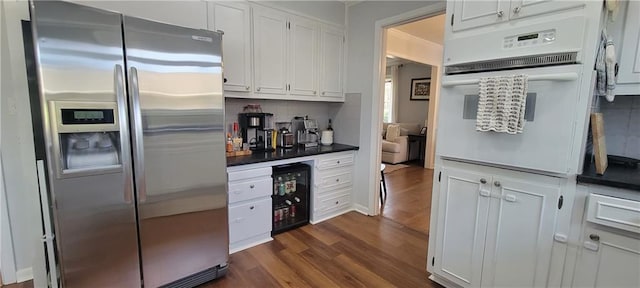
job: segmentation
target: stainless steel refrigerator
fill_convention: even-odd
[[[60,268],[60,281],[64,287],[192,287],[225,274],[228,260],[227,181],[225,152],[221,33],[174,26],[60,1],[37,1],[30,3],[34,72],[32,79],[35,87],[34,119],[39,119],[40,133],[36,133],[36,146],[40,135],[46,167],[46,179],[54,225],[56,261],[47,265]]]

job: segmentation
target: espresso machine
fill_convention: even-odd
[[[300,117],[296,117],[292,120],[292,124],[293,130],[296,134],[297,142],[298,145],[305,148],[316,147],[318,146],[319,139],[318,130],[318,125],[316,120],[310,119],[309,120],[307,115],[305,118]]]
[[[249,144],[250,150],[257,151],[271,151],[275,149],[272,144],[272,140],[273,130],[270,124],[273,114],[269,113],[239,113],[239,122],[241,135],[244,141]],[[249,135],[253,136],[250,139]]]

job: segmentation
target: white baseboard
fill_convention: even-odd
[[[354,209],[355,211],[368,216],[369,214],[369,208],[365,206],[358,204],[354,204]]]
[[[17,283],[19,283],[31,280],[33,279],[33,272],[31,267],[27,268],[16,271],[16,275]]]

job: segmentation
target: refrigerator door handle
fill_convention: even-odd
[[[130,98],[129,98],[132,110],[132,120],[133,157],[135,169],[134,169],[137,193],[139,202],[142,203],[146,201],[146,184],[144,162],[144,147],[143,138],[142,115],[139,97],[138,75],[136,67],[130,67],[130,86],[129,84],[130,91]]]
[[[129,147],[129,130],[126,119],[127,119],[127,103],[126,103],[124,79],[123,66],[119,64],[116,64],[114,70],[115,90],[117,102],[120,134],[120,141],[121,159],[124,177],[124,202],[128,204],[133,204],[132,178],[131,165],[130,167],[131,157]]]

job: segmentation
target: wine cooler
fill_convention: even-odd
[[[300,163],[289,164],[273,167],[273,183],[274,187],[273,191],[272,200],[273,207],[272,220],[273,225],[272,230],[273,235],[305,225],[309,222],[309,198],[311,186],[310,175],[310,166]]]

